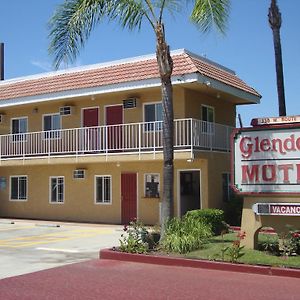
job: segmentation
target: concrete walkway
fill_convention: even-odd
[[[131,299],[156,299],[203,299],[224,300],[229,299],[254,300],[274,300],[279,299],[298,300],[300,293],[300,282],[298,278],[294,278],[212,270],[197,268],[159,265],[98,259],[86,262],[74,264],[19,276],[0,280],[0,299],[8,300],[13,299],[23,300],[48,299],[78,299],[82,300],[89,299]]]

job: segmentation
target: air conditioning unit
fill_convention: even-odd
[[[75,169],[73,172],[73,178],[76,179],[85,179],[85,169]]]
[[[0,124],[4,123],[5,117],[5,115],[4,114],[0,114]]]
[[[59,112],[61,116],[66,116],[71,115],[73,111],[73,107],[71,106],[64,106],[59,108]]]
[[[125,109],[129,109],[136,108],[139,102],[139,99],[138,98],[132,97],[133,98],[128,98],[124,100],[123,101],[123,108]]]

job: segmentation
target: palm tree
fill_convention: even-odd
[[[166,11],[178,11],[180,7],[190,1],[174,0],[66,0],[57,10],[49,22],[50,28],[50,43],[49,50],[50,54],[54,56],[54,62],[57,69],[62,62],[73,62],[88,38],[94,26],[99,24],[104,19],[118,21],[123,28],[134,29],[140,29],[144,22],[151,26],[156,38],[156,55],[161,82],[162,103],[163,111],[163,180],[162,221],[162,235],[164,232],[164,225],[167,220],[173,216],[173,184],[174,180],[173,153],[173,96],[171,78],[173,68],[173,64],[169,46],[166,41],[163,18]],[[229,0],[195,0],[190,19],[204,32],[208,32],[214,25],[222,34],[224,32],[229,10]]]
[[[271,4],[269,10],[268,19],[269,17],[269,23],[273,33],[273,38],[275,54],[276,73],[277,79],[278,104],[279,106],[279,116],[286,116],[285,94],[284,87],[283,65],[282,60],[282,54],[280,34],[280,30],[282,21],[281,16],[276,0],[271,0]]]

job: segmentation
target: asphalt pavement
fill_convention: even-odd
[[[211,270],[198,268],[167,266],[110,260],[104,260],[98,259],[69,265],[20,276],[0,280],[0,299],[10,300],[15,299],[21,300],[60,299],[86,300],[91,299],[99,299],[103,300],[110,299],[141,299],[145,300],[150,299],[156,300],[165,299],[178,299],[233,300],[237,299],[246,300],[298,300],[300,293],[299,278],[293,278]]]
[[[190,267],[149,264],[108,259],[98,259],[100,249],[116,246],[122,232],[122,226],[87,224],[55,223],[38,221],[15,221],[0,219],[0,257],[1,261],[0,276],[0,299],[10,300],[71,299],[77,300],[94,299],[132,299],[155,299],[179,299],[232,300],[236,299],[247,300],[278,300],[300,300],[300,283],[299,278],[233,272],[226,270],[217,270],[198,267]]]
[[[16,220],[0,219],[0,259],[1,263],[0,274],[0,279],[33,272],[50,268],[97,258],[99,257],[99,249],[108,248],[119,244],[119,239],[122,233],[122,226],[112,225],[86,224],[71,223],[28,220]]]

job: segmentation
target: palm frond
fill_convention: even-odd
[[[74,62],[80,51],[83,47],[91,32],[95,25],[104,19],[118,21],[122,27],[126,27],[131,30],[136,28],[140,29],[143,20],[146,18],[153,27],[155,23],[154,19],[149,12],[149,8],[145,6],[144,0],[66,0],[58,8],[49,22],[49,28],[50,32],[49,37],[50,41],[49,52],[51,56],[54,56],[54,66],[57,70],[61,63],[65,63]]]
[[[136,28],[140,29],[143,20],[144,20],[145,16],[152,25],[153,21],[150,17],[149,10],[145,6],[142,0],[118,0],[113,2],[113,8],[109,12],[109,20],[116,20],[120,23],[123,28],[127,28],[130,30],[136,29]]]
[[[84,45],[96,23],[98,23],[105,14],[111,1],[99,0],[68,0],[58,7],[58,8],[49,22],[49,26],[50,32],[49,36],[50,40],[49,53],[54,56],[54,67],[57,69],[63,61],[64,63],[73,62],[79,53],[80,50]]]
[[[172,15],[176,12],[180,12],[182,8],[183,4],[187,1],[177,0],[155,0],[157,1],[153,1],[153,6],[158,12],[156,13],[159,18],[159,22],[161,23],[163,18],[163,14],[166,9],[170,15]]]
[[[223,34],[225,33],[229,12],[230,6],[230,0],[195,0],[195,4],[191,16],[191,20],[204,32],[208,32],[214,27]]]

